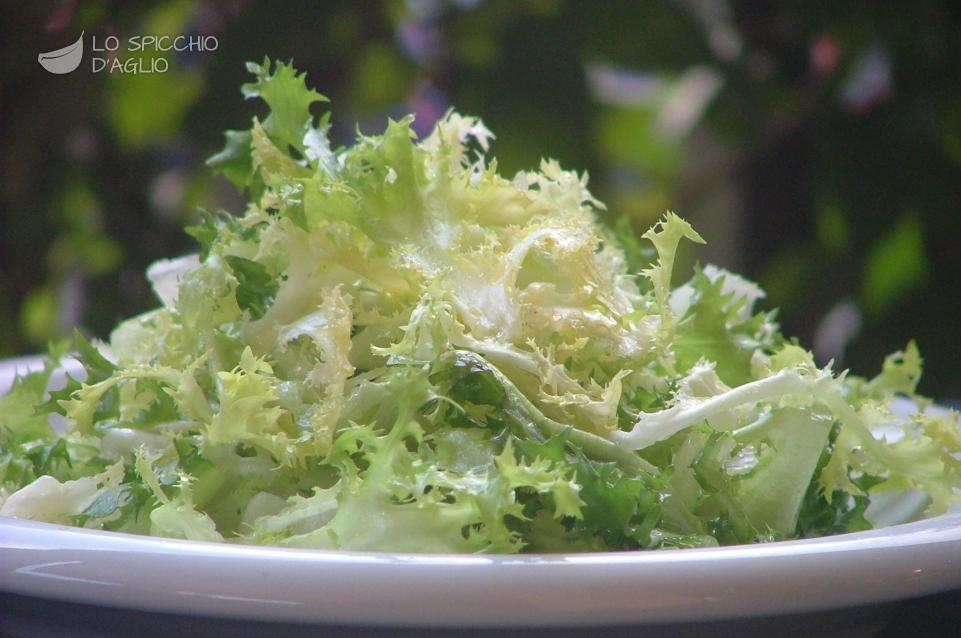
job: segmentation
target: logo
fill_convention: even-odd
[[[170,58],[177,54],[191,54],[216,51],[219,47],[219,40],[214,35],[131,35],[123,39],[115,35],[110,35],[98,42],[98,36],[92,35],[90,44],[92,73],[121,74],[142,74],[165,73],[170,69]],[[80,66],[84,54],[83,32],[77,41],[66,47],[53,51],[39,54],[38,61],[48,71],[55,74],[69,74]]]
[[[39,63],[48,71],[55,74],[65,74],[70,73],[78,68],[82,60],[83,52],[83,31],[77,41],[63,48],[53,51],[39,54],[38,59]]]

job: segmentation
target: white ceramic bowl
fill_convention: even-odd
[[[961,514],[950,514],[928,520],[833,537],[745,546],[667,551],[508,556],[365,553],[255,547],[163,539],[81,529],[0,517],[0,592],[131,609],[281,622],[361,625],[465,627],[565,626],[681,623],[813,612],[883,603],[961,587]],[[0,363],[0,393],[12,379],[12,367],[37,364],[33,359]]]

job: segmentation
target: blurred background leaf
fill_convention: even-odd
[[[150,261],[194,249],[182,226],[196,221],[197,209],[242,211],[244,203],[228,182],[203,168],[204,159],[223,148],[223,130],[244,128],[264,109],[240,97],[246,60],[291,59],[332,102],[334,145],[383,127],[387,118],[414,111],[422,135],[449,106],[481,116],[498,136],[493,151],[504,174],[535,166],[544,155],[591,174],[593,192],[608,204],[607,222],[623,218],[640,233],[669,207],[693,222],[710,243],[684,254],[685,263],[712,262],[755,278],[768,290],[767,306],[780,306],[784,329],[814,348],[821,363],[832,358],[859,374],[873,374],[884,356],[915,336],[928,362],[921,390],[942,398],[961,398],[961,5],[952,1],[795,3],[686,0],[579,2],[571,0],[436,0],[272,2],[261,0],[130,2],[115,0],[59,0],[10,4],[0,27],[0,162],[0,357],[32,352],[77,327],[104,337],[116,321],[155,304],[142,276]],[[80,31],[102,43],[109,35],[119,38],[118,61],[167,68],[154,74],[92,73],[88,50],[82,67],[70,75],[49,75],[36,62],[36,55],[72,42]],[[130,52],[123,46],[132,35],[215,36],[219,45],[213,52]]]

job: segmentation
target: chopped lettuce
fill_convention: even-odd
[[[419,141],[407,116],[343,149],[330,145],[328,116],[317,119],[310,109],[325,101],[289,63],[248,64],[256,79],[243,87],[244,97],[264,100],[271,112],[244,131],[227,131],[225,149],[207,161],[251,198],[243,216],[205,213],[188,231],[198,242],[198,254],[158,262],[147,271],[160,307],[119,324],[107,342],[89,343],[78,334],[72,350],[85,372],[51,393],[46,390],[65,348],[57,346],[46,369],[21,377],[0,401],[0,515],[193,540],[337,549],[425,552],[537,552],[674,548],[760,542],[869,528],[867,505],[879,493],[923,492],[928,516],[943,512],[959,500],[961,435],[956,416],[924,413],[928,403],[916,394],[922,361],[914,344],[886,359],[881,374],[869,380],[815,365],[811,354],[781,334],[773,313],[754,309],[765,293],[754,283],[709,264],[675,286],[675,257],[682,241],[703,242],[692,226],[671,212],[639,239],[624,225],[605,227],[585,177],[545,159],[538,169],[503,178],[488,153],[494,135],[476,118],[449,112]],[[912,401],[917,413],[904,420],[890,410],[894,395]]]

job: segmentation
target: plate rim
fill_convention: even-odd
[[[596,615],[576,606],[586,587],[603,596],[617,595],[618,588],[629,587],[655,598],[649,604],[633,607],[625,597],[601,605],[610,625],[698,622],[825,611],[883,603],[961,588],[961,514],[948,514],[916,522],[836,536],[736,546],[658,551],[507,555],[409,554],[270,547],[157,538],[0,517],[0,545],[6,566],[0,573],[0,591],[57,600],[172,614],[280,622],[366,626],[502,627],[575,626],[597,624]],[[364,594],[375,600],[393,598],[394,603],[372,613],[366,604],[324,604],[323,596],[286,594],[265,598],[282,578],[299,590],[323,591],[348,579],[356,601]],[[496,619],[486,612],[505,604],[506,593],[522,599],[550,580],[549,592],[563,600],[531,607],[508,605]],[[228,566],[231,576],[263,578],[238,584],[210,574]],[[417,600],[444,599],[453,607],[432,608],[430,617]],[[65,574],[43,573],[43,567],[78,564],[82,569]],[[783,589],[771,599],[756,597],[767,587]],[[458,605],[459,594],[479,596],[471,605]],[[490,588],[511,580],[506,592],[494,594]],[[696,576],[702,580],[688,592],[684,581]],[[402,581],[410,590],[397,594],[392,587]],[[119,587],[91,587],[90,583],[123,585]],[[130,562],[141,564],[141,571],[129,571]],[[170,569],[184,572],[171,578]]]

